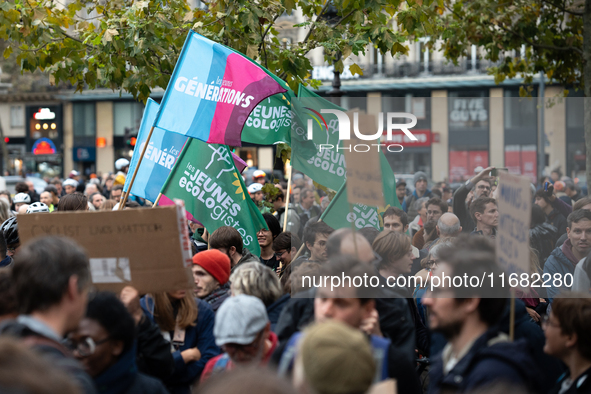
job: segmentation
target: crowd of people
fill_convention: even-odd
[[[516,289],[512,296],[508,288],[498,285],[503,273],[497,262],[495,244],[499,216],[496,197],[498,179],[490,174],[494,167],[482,169],[454,191],[446,182],[430,186],[427,174],[415,172],[412,186],[399,180],[395,191],[401,207],[389,207],[380,215],[381,231],[370,226],[354,232],[351,228],[333,229],[320,218],[332,197],[301,173],[293,172],[291,188],[256,170],[247,189],[269,228],[257,232],[260,257],[247,250],[237,229],[225,225],[210,232],[198,223],[188,224],[193,247],[192,268],[194,287],[144,295],[128,285],[119,294],[94,290],[85,250],[66,237],[42,237],[20,245],[17,219],[20,214],[74,210],[113,210],[120,202],[129,162],[121,158],[116,164],[118,174],[83,181],[75,171],[65,181],[53,180],[39,197],[31,184],[17,184],[15,197],[1,191],[0,272],[0,391],[17,393],[251,393],[347,394],[376,393],[496,393],[506,389],[516,393],[591,393],[591,202],[572,181],[555,173],[531,187],[530,274],[570,277],[574,280],[548,281],[547,286]],[[479,287],[429,286],[443,271],[448,275],[492,276]],[[376,278],[378,286],[361,286],[321,279],[347,276]],[[130,198],[124,208],[149,207],[149,202]],[[391,286],[398,278],[415,285]]]

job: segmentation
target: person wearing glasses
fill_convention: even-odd
[[[273,249],[277,259],[280,263],[276,271],[277,275],[281,278],[286,271],[287,267],[291,264],[293,258],[297,253],[301,246],[301,242],[296,234],[288,231],[286,231],[278,235],[273,242]]]
[[[140,394],[164,394],[168,393],[162,382],[155,378],[139,372],[136,364],[135,321],[124,305],[114,294],[107,292],[99,292],[92,297],[88,304],[85,317],[81,320],[76,330],[69,335],[67,342],[74,355],[83,365],[86,371],[93,379],[99,393]]]
[[[591,392],[591,338],[589,334],[591,330],[591,301],[587,293],[568,293],[556,298],[552,305],[552,311],[549,315],[545,315],[542,324],[546,340],[544,352],[559,359],[566,364],[568,370],[558,380],[550,393],[570,394]]]
[[[492,181],[493,177],[490,177],[490,172],[496,167],[488,167],[469,180],[455,191],[453,198],[453,213],[457,215],[459,219],[464,232],[469,233],[474,229],[475,224],[469,212],[470,206],[474,201],[481,197],[491,197]],[[468,197],[471,193],[472,197]]]

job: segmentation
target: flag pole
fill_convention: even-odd
[[[123,200],[120,203],[118,211],[123,209],[127,201],[134,182],[139,168],[146,151],[147,147],[149,144],[152,134],[154,130],[154,126],[152,126],[148,135],[140,156],[137,164],[134,170],[134,172],[127,191],[124,196]]]
[[[287,227],[288,214],[289,206],[290,195],[292,180],[292,168],[288,160],[286,164],[288,165],[286,167],[288,178],[287,192],[285,198],[285,208],[284,215],[283,228],[283,232],[285,232]]]
[[[512,342],[514,341],[515,323],[515,292],[514,288],[511,289],[510,310],[509,335],[511,343]]]
[[[162,195],[162,193],[159,193],[158,197],[157,195],[157,198],[153,204],[152,207],[153,208],[157,206],[159,202]]]

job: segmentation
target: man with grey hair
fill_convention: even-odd
[[[277,274],[270,268],[258,262],[251,262],[240,265],[230,276],[230,283],[231,294],[235,296],[237,295],[244,294],[257,297],[262,301],[265,306],[268,317],[271,324],[271,330],[274,331],[280,315],[290,297],[290,294],[284,294]]]
[[[436,227],[438,235],[438,240],[443,240],[458,236],[462,231],[462,227],[459,219],[455,214],[451,213],[444,213],[439,219]]]

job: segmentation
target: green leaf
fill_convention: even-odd
[[[290,15],[292,14],[293,9],[297,8],[296,7],[295,0],[285,0],[284,2],[284,6],[287,14]]]
[[[356,74],[361,76],[363,75],[363,71],[360,67],[360,66],[355,63],[349,66],[349,71],[350,71],[352,75],[356,75]]]
[[[13,50],[11,46],[8,46],[4,51],[3,55],[5,59],[9,59],[8,58],[13,52]]]

